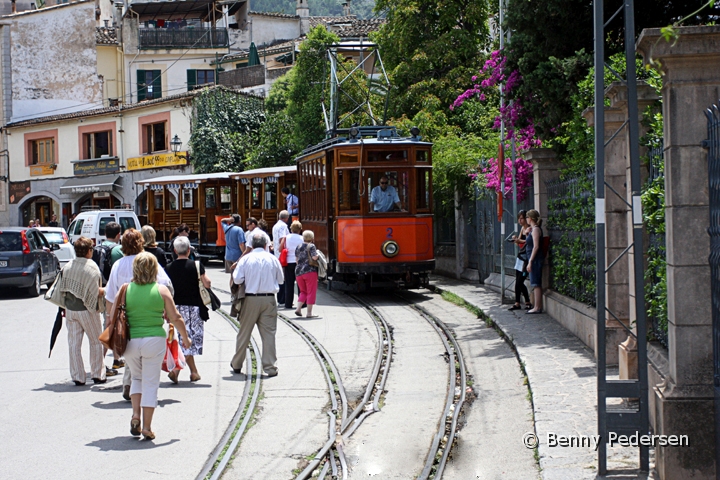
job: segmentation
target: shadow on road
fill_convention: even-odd
[[[119,401],[113,402],[96,402],[90,405],[96,408],[107,410],[126,409],[132,408],[131,403],[123,399]],[[158,401],[157,409],[169,405],[177,403],[181,403],[181,401],[172,399],[163,399]]]
[[[97,440],[89,443],[85,446],[96,447],[101,451],[120,451],[141,450],[158,448],[168,446],[181,440],[177,439],[173,439],[162,443],[155,441],[149,441],[141,440],[142,437],[120,436],[122,437],[117,437]]]

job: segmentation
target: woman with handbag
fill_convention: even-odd
[[[160,381],[161,368],[167,345],[163,314],[178,331],[184,348],[190,348],[192,343],[185,326],[185,322],[175,306],[171,292],[166,286],[156,283],[159,267],[156,257],[148,252],[140,252],[133,261],[133,277],[126,290],[125,308],[129,330],[129,339],[125,355],[126,362],[130,367],[132,378],[130,393],[132,405],[131,434],[135,436],[143,435],[145,439],[151,440],[156,439],[151,427],[154,411],[157,405],[157,393]]]
[[[79,237],[74,244],[76,258],[65,265],[62,271],[62,276],[59,284],[55,287],[61,295],[66,313],[71,377],[76,386],[82,386],[86,384],[86,376],[82,356],[82,346],[83,334],[87,335],[89,342],[90,363],[92,380],[96,384],[106,383],[105,365],[103,359],[104,349],[98,338],[102,331],[102,322],[100,311],[103,305],[100,299],[105,294],[102,285],[102,275],[96,263],[92,260],[93,248],[93,241],[85,237]]]
[[[293,302],[295,294],[295,289],[296,279],[295,272],[297,260],[295,254],[296,248],[303,243],[303,238],[301,234],[302,230],[302,224],[298,221],[293,221],[290,227],[290,234],[286,235],[281,241],[281,249],[287,250],[287,255],[286,264],[283,268],[285,281],[283,287],[285,289],[284,300],[285,309],[293,309]]]
[[[520,231],[517,237],[513,235],[511,241],[519,246],[519,250],[516,261],[515,268],[516,279],[515,284],[515,302],[513,306],[509,308],[510,311],[517,310],[521,308],[520,302],[521,294],[524,298],[525,302],[525,309],[529,310],[533,308],[525,282],[528,275],[526,270],[528,261],[528,257],[526,251],[526,236],[530,233],[531,229],[527,223],[525,210],[521,210],[518,214],[518,222],[520,226]]]
[[[174,298],[177,308],[185,322],[187,333],[192,340],[192,346],[188,348],[181,348],[190,369],[190,381],[195,382],[201,379],[194,359],[195,355],[203,355],[204,321],[209,319],[209,311],[202,297],[200,285],[207,289],[211,288],[211,282],[205,273],[205,269],[200,262],[189,260],[190,244],[188,237],[177,237],[174,243],[174,250],[178,258],[167,266],[166,271],[175,289]],[[168,376],[173,383],[177,383],[179,371],[169,371]]]
[[[527,220],[530,226],[530,232],[527,237],[526,244],[526,250],[528,257],[528,263],[526,269],[529,274],[531,288],[533,289],[534,299],[534,307],[526,312],[526,314],[539,314],[543,312],[542,307],[542,268],[544,259],[544,255],[542,247],[543,232],[542,231],[542,221],[540,218],[539,212],[533,209],[527,212]]]
[[[314,233],[310,230],[305,230],[302,235],[303,243],[295,249],[296,263],[295,274],[299,292],[297,307],[294,315],[302,316],[302,312],[303,304],[307,304],[307,313],[306,318],[317,318],[317,316],[312,314],[313,307],[316,302],[316,296],[318,285],[318,255],[316,247],[314,244]]]

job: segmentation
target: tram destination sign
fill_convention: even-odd
[[[119,160],[116,156],[112,158],[80,161],[74,163],[73,167],[75,175],[80,175],[104,173],[114,173],[119,171]]]
[[[128,171],[158,168],[187,165],[187,152],[178,152],[177,154],[173,153],[167,153],[147,155],[138,157],[128,158],[127,163],[127,167]]]

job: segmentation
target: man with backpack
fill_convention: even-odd
[[[105,227],[106,240],[94,247],[92,259],[98,266],[102,275],[102,280],[103,288],[107,284],[114,261],[118,258],[122,258],[122,253],[119,243],[120,239],[121,227],[117,222],[110,222]],[[113,351],[114,362],[112,368],[106,367],[106,376],[114,376],[118,374],[117,369],[124,367],[125,364],[123,359],[116,356]],[[104,313],[105,318],[104,327],[107,327],[107,316],[109,312]],[[104,354],[108,353],[105,350]]]

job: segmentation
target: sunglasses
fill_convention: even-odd
[[[381,185],[386,185],[389,183],[387,182],[380,182]]]

